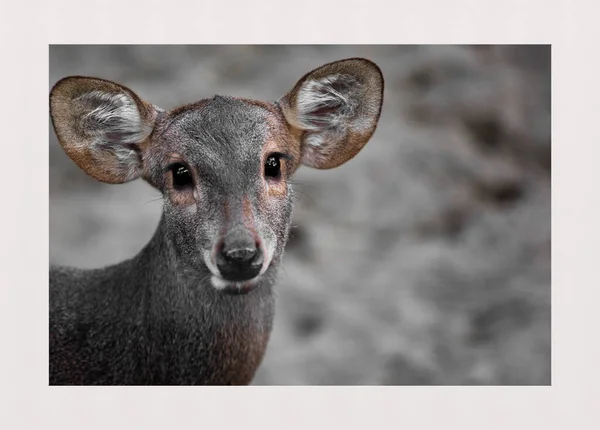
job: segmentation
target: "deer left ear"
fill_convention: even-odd
[[[382,108],[384,83],[382,72],[377,65],[367,59],[353,58],[324,65],[305,75],[279,102],[287,121],[292,127],[302,130],[302,164],[319,169],[328,169],[336,167],[346,162],[355,156],[369,140],[375,131]]]
[[[143,101],[131,90],[121,85],[105,80],[94,78],[73,76],[62,79],[53,88],[50,95],[50,112],[55,131],[59,142],[69,157],[89,175],[100,181],[114,184],[128,182],[140,176],[142,169],[141,145],[150,135],[154,127],[157,111],[153,105]]]

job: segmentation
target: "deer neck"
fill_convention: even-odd
[[[176,249],[165,234],[164,220],[161,221],[151,241],[137,256],[120,267],[122,279],[126,279],[132,288],[129,293],[135,298],[135,304],[128,309],[134,309],[135,315],[129,314],[130,322],[143,327],[145,342],[150,342],[148,363],[169,363],[170,369],[159,372],[151,378],[155,383],[214,384],[248,384],[252,379],[266,349],[273,322],[274,310],[273,284],[275,277],[275,269],[269,269],[259,285],[249,293],[241,295],[225,294],[211,286],[209,269],[198,270],[182,267],[177,257]]]

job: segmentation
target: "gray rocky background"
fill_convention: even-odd
[[[165,109],[217,94],[274,100],[286,93],[304,73],[324,63],[360,55],[378,63],[386,80],[383,111],[377,132],[362,152],[345,166],[327,172],[300,168],[296,178],[298,193],[293,231],[279,279],[276,323],[265,358],[254,384],[400,385],[461,384],[550,384],[550,255],[551,251],[550,47],[518,46],[51,46],[49,89],[61,76],[90,75],[120,82]],[[97,183],[77,168],[60,149],[50,125],[50,262],[85,267],[100,267],[133,256],[150,238],[161,214],[160,194],[141,181],[114,186]]]

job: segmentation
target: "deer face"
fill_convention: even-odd
[[[212,274],[212,282],[215,287],[227,289],[233,284],[248,290],[268,270],[272,262],[280,258],[288,236],[292,210],[292,191],[287,182],[299,163],[300,155],[280,112],[275,107],[232,98],[216,97],[177,110],[159,119],[148,153],[154,155],[146,160],[145,178],[164,194],[164,215],[169,234],[186,265],[199,269],[205,265]]]
[[[51,94],[51,115],[59,141],[69,156],[90,175],[103,182],[120,183],[141,177],[161,192],[164,198],[163,218],[166,238],[175,249],[180,266],[200,273],[210,271],[212,287],[229,292],[246,292],[252,290],[267,273],[276,269],[287,240],[291,222],[293,190],[289,180],[300,164],[320,169],[336,167],[354,157],[370,139],[376,127],[382,104],[383,80],[380,70],[368,60],[351,59],[325,65],[306,75],[277,104],[218,96],[166,112],[142,100],[126,87],[100,79],[78,77],[66,78],[57,83]]]

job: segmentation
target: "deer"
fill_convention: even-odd
[[[326,64],[307,73],[279,100],[272,102],[218,95],[166,111],[144,100],[127,87],[101,78],[70,76],[57,81],[50,92],[50,118],[60,146],[77,166],[94,179],[109,184],[121,184],[141,178],[162,194],[162,217],[151,239],[135,257],[102,268],[84,269],[55,265],[49,267],[49,385],[251,385],[265,353],[274,321],[276,278],[291,229],[294,191],[291,177],[301,165],[316,169],[333,169],[354,158],[374,135],[382,109],[384,81],[380,67],[365,58],[351,58]]]

